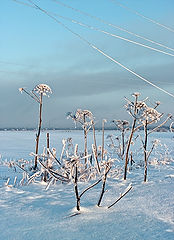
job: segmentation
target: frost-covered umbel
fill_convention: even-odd
[[[112,121],[118,128],[122,130],[128,127],[129,126],[129,122],[126,120],[114,120],[116,119],[112,120]]]
[[[83,122],[84,117],[86,117],[91,120],[93,120],[93,116],[92,112],[88,111],[90,110],[85,110],[77,109],[75,116],[77,121],[78,121],[82,120]]]
[[[125,106],[126,109],[130,115],[140,121],[148,120],[153,121],[159,121],[162,115],[162,114],[158,112],[155,108],[148,107],[146,103],[144,101],[140,101],[132,102],[127,99],[127,104]],[[140,95],[135,94],[133,96],[137,97]],[[158,101],[157,106],[160,104]]]
[[[37,84],[33,90],[35,92],[39,94],[43,93],[41,94],[46,95],[53,93],[52,92],[52,91],[50,87],[48,85],[44,84],[39,84],[38,86]]]

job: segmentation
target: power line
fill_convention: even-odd
[[[154,51],[162,53],[166,55],[168,55],[174,57],[174,55],[170,53],[157,49],[141,43],[128,39],[112,33],[102,30],[96,27],[94,27],[90,25],[88,25],[84,23],[80,22],[70,18],[50,12],[47,11],[47,13],[49,13],[55,16],[57,16],[61,18],[65,19],[75,24],[77,24],[83,27],[89,28],[89,29],[97,31],[113,37],[116,38],[132,43],[136,45],[138,45],[142,47],[150,49]],[[29,6],[36,9],[36,6],[32,6],[31,4],[26,4]],[[24,2],[13,0],[14,1],[19,3],[23,3]]]
[[[56,0],[51,0],[54,2],[58,4],[64,6],[62,7],[68,8],[81,14],[89,17],[105,24],[116,29],[118,29],[129,34],[142,39],[146,41],[150,42],[159,46],[163,47],[172,51],[174,51],[174,49],[167,46],[163,44],[159,43],[155,41],[140,35],[127,30],[128,29],[123,28],[112,23],[106,21],[100,18],[83,11],[66,4],[65,4],[60,1]]]
[[[138,45],[145,48],[151,49],[151,50],[159,52],[170,56],[174,57],[174,55],[164,51],[157,49],[141,43],[128,39],[112,33],[105,31],[93,26],[89,25],[86,24],[75,20],[70,18],[66,17],[53,13],[51,14],[55,14],[54,15],[67,20],[71,22],[79,25],[83,27],[89,28],[89,29],[97,31],[116,38],[132,43],[136,45]]]
[[[116,0],[108,0],[111,1],[123,8],[124,8],[129,11],[149,21],[159,26],[168,30],[169,31],[174,32],[174,29],[171,28],[152,19],[148,17],[145,16],[137,11],[136,11],[131,8],[130,8]]]
[[[32,1],[30,0],[27,1],[31,3],[37,8],[35,9],[39,10],[51,18],[73,34],[80,38],[82,41],[86,43],[91,47],[100,53],[107,58],[121,67],[134,75],[140,79],[154,87],[159,90],[174,98],[174,94],[171,93],[162,88],[151,82],[135,72],[125,66],[107,54],[88,41],[80,35],[73,31],[68,27],[60,21],[55,18],[55,17],[51,15],[45,10],[41,8]]]
[[[17,3],[31,7],[33,7],[33,6],[22,1],[16,0],[11,0]]]

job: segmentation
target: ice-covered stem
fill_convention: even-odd
[[[48,168],[42,163],[42,159],[38,157],[38,163],[51,175],[54,179],[55,177],[56,182],[58,180],[62,182],[67,182],[65,183],[69,182],[69,178],[65,176],[63,176],[63,175],[56,172]]]
[[[98,159],[97,146],[96,142],[95,129],[94,121],[92,120],[93,135],[94,142],[93,147],[94,156],[97,166],[98,171],[100,174],[100,171],[101,173],[99,164]]]
[[[43,96],[46,95],[48,96],[49,92],[51,95],[52,91],[51,89],[48,85],[44,84],[37,84],[34,89],[30,92],[27,91],[23,88],[19,88],[19,90],[21,93],[24,92],[27,94],[37,102],[39,103],[39,118],[38,131],[36,135],[36,142],[35,153],[34,166],[34,170],[38,169],[37,168],[37,159],[39,143],[39,139],[41,130],[42,120],[42,110],[43,100]]]
[[[72,112],[67,113],[67,116],[68,118],[71,117],[75,123],[80,123],[84,131],[84,148],[85,164],[85,169],[87,166],[88,159],[87,155],[88,157],[87,146],[87,134],[89,130],[92,126],[93,115],[89,110],[85,110],[77,109],[76,113],[74,114],[70,113]]]
[[[50,144],[49,139],[49,133],[46,134],[47,144],[47,155],[46,166],[48,169],[48,165],[49,153]],[[44,180],[43,178],[44,182],[48,182],[47,181],[48,174],[46,170],[44,173]]]
[[[136,124],[137,118],[136,120],[137,104],[139,94],[134,94],[135,99],[134,106],[134,116],[136,117],[134,117],[132,125],[131,130],[128,141],[126,148],[125,161],[124,176],[124,180],[126,180],[127,174],[127,168],[129,156],[129,152],[133,136],[135,130]]]
[[[103,180],[101,179],[98,180],[94,183],[88,187],[81,193],[79,197],[81,198],[85,192],[86,192],[95,186]]]
[[[106,164],[105,169],[104,175],[103,178],[102,190],[97,204],[98,208],[100,206],[103,196],[105,192],[105,187],[107,178],[107,174],[108,174],[111,168],[109,164]]]
[[[103,119],[102,122],[102,143],[101,156],[101,162],[103,160],[104,154],[104,126],[107,121],[105,120],[107,119]]]
[[[76,205],[77,211],[80,211],[80,198],[78,190],[78,171],[77,162],[75,165],[75,173],[74,184],[74,188],[76,199]]]
[[[172,119],[172,114],[169,114],[165,120],[159,125],[150,131],[149,131],[148,135],[153,132],[156,131],[166,123],[171,119]]]
[[[132,167],[133,163],[135,163],[133,159],[132,152],[130,154],[130,160],[131,165]]]
[[[108,205],[108,209],[112,207],[113,206],[123,198],[132,188],[131,184],[130,186],[128,186],[127,190],[122,194],[120,196],[116,201],[109,206]]]
[[[121,132],[121,140],[122,146],[120,148],[120,154],[121,158],[123,158],[125,151],[125,133],[127,129],[128,131],[128,128],[129,122],[125,120],[114,120],[112,121]]]
[[[148,181],[147,180],[147,169],[148,159],[154,148],[154,143],[150,151],[148,153],[147,150],[147,144],[148,136],[151,132],[152,133],[157,130],[161,127],[169,120],[173,117],[172,116],[170,113],[165,120],[165,122],[164,120],[161,124],[154,128],[150,131],[148,132],[147,128],[148,124],[148,122],[149,121],[145,120],[144,125],[144,134],[145,138],[143,146],[144,148],[144,160],[145,164],[144,173],[144,182]]]
[[[23,88],[19,88],[19,90],[22,94],[24,92],[33,99],[37,102],[39,103],[39,99],[37,95],[32,91],[33,92],[27,92],[29,91],[25,90],[25,88],[21,87]]]
[[[36,171],[37,167],[37,158],[39,143],[40,134],[41,130],[42,120],[42,107],[43,103],[42,101],[43,97],[43,93],[41,93],[40,96],[39,112],[39,118],[38,131],[36,135],[36,145],[35,152],[36,156],[35,154],[34,164],[34,168]]]
[[[86,114],[84,114],[83,116],[84,120],[83,118],[84,126],[84,149],[85,163],[85,169],[87,166],[86,167],[87,164],[87,160],[86,156],[88,155],[87,148],[87,133],[86,118]]]
[[[147,149],[147,143],[148,139],[147,128],[148,122],[149,121],[145,120],[144,127],[144,134],[145,138],[144,143],[144,160],[145,164],[144,173],[144,182],[148,181],[147,180],[147,162],[148,158]]]

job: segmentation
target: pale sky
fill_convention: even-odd
[[[104,117],[108,122],[114,119],[128,119],[128,115],[123,107],[125,102],[124,97],[131,98],[132,92],[140,92],[143,98],[148,96],[152,103],[158,100],[162,103],[158,111],[174,114],[174,99],[166,94],[144,82],[93,49],[78,37],[48,16],[42,12],[11,0],[1,0],[0,7],[0,30],[1,34],[0,43],[0,110],[1,114],[0,123],[0,128],[17,127],[37,127],[38,113],[38,105],[25,94],[20,94],[18,90],[21,86],[31,91],[38,83],[46,83],[52,88],[53,94],[48,98],[44,97],[43,127],[55,127],[59,128],[74,127],[72,121],[66,119],[66,113],[80,108],[92,111],[99,125]],[[174,0],[118,0],[134,11],[121,7],[116,0],[61,0],[61,2],[123,28],[174,49],[174,32],[168,30],[147,20],[134,13],[136,11],[174,30]],[[158,86],[174,94],[174,57],[150,50],[133,44],[75,24],[57,16],[57,20],[64,24],[70,29],[124,65]],[[95,19],[59,4],[53,0],[32,0],[39,6],[49,12],[64,16],[111,33],[149,46],[173,54],[173,51],[153,44],[100,22]],[[31,4],[26,0],[20,0],[20,2]]]

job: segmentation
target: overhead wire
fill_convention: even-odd
[[[150,42],[159,46],[163,47],[172,51],[174,51],[174,48],[169,47],[163,44],[158,42],[145,37],[138,34],[132,32],[115,24],[114,24],[102,19],[102,18],[92,15],[84,11],[78,9],[66,4],[61,2],[62,1],[56,0],[50,0],[66,8],[68,8],[81,14],[85,16],[87,16],[98,21],[107,25],[116,29],[118,29],[129,34],[142,39],[146,41]]]
[[[29,4],[19,0],[11,0],[17,3],[31,7],[33,7],[33,6]]]
[[[135,72],[124,65],[122,64],[118,61],[104,52],[100,49],[84,38],[79,34],[73,31],[68,27],[56,18],[47,12],[47,11],[40,7],[32,1],[30,0],[26,0],[30,3],[34,5],[37,10],[39,10],[48,16],[61,25],[66,29],[79,38],[84,42],[88,44],[89,46],[97,51],[107,58],[121,67],[131,73],[135,76],[147,83],[159,90],[170,96],[174,98],[174,94],[171,93],[164,89],[160,87],[148,80],[143,77]]]
[[[158,52],[174,57],[174,54],[169,53],[155,48],[149,46],[132,40],[128,39],[112,33],[106,31],[90,25],[88,25],[84,23],[77,21],[73,19],[69,18],[56,14],[54,14],[54,15],[62,18],[72,22],[73,23],[77,24],[83,27],[89,28],[89,29],[97,31],[113,37],[116,38],[132,43],[136,45],[138,45],[142,47],[150,49],[154,51]]]
[[[158,22],[150,18],[145,16],[145,15],[142,14],[137,11],[136,11],[133,9],[129,7],[128,7],[125,5],[121,3],[119,2],[121,1],[113,0],[108,0],[112,2],[113,2],[121,7],[126,9],[131,12],[149,21],[161,27],[166,29],[171,32],[174,32],[174,28],[173,30],[172,28]]]
[[[72,23],[77,24],[83,27],[88,28],[92,30],[94,30],[105,34],[111,36],[115,38],[121,39],[121,40],[129,42],[133,44],[138,45],[142,47],[147,48],[154,51],[165,54],[166,55],[168,55],[174,57],[174,54],[169,53],[155,48],[149,46],[132,40],[125,38],[120,36],[103,30],[93,26],[89,25],[86,24],[75,20],[58,14],[46,11],[49,13],[55,16],[57,16],[61,18],[65,19],[72,22]],[[29,5],[31,7],[36,8],[35,6]],[[14,0],[15,2],[17,1],[15,0]]]

